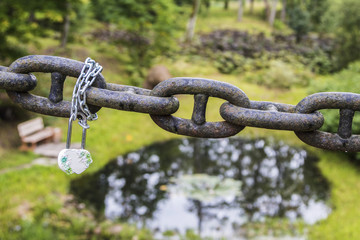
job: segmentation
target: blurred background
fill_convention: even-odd
[[[87,139],[87,149],[91,152],[94,162],[82,175],[68,176],[58,169],[56,160],[39,152],[19,150],[21,140],[17,128],[18,124],[40,116],[46,125],[62,130],[61,141],[65,141],[68,120],[35,114],[22,109],[10,101],[5,91],[0,91],[0,239],[270,239],[357,239],[360,235],[360,177],[359,154],[333,152],[316,149],[305,145],[292,132],[247,128],[235,137],[226,139],[205,139],[187,138],[166,132],[154,124],[148,115],[107,109],[100,109],[98,121],[90,122]],[[103,74],[107,82],[151,88],[160,81],[172,77],[202,77],[231,83],[244,91],[251,100],[280,102],[295,105],[309,94],[325,91],[360,92],[360,1],[356,0],[76,0],[39,0],[35,1],[13,0],[0,0],[0,65],[8,66],[17,58],[27,55],[55,55],[83,61],[90,56],[104,67]],[[339,117],[338,110],[324,110],[325,123],[321,130],[337,132]],[[174,115],[190,119],[193,105],[193,96],[179,96],[180,110]],[[39,82],[33,94],[48,96],[50,87],[50,74],[35,73]],[[210,98],[207,113],[207,121],[221,121],[219,110],[223,100]],[[70,101],[75,79],[67,78],[64,89],[64,99]],[[81,141],[81,128],[75,124],[73,132],[73,142]],[[360,119],[354,116],[353,133],[360,133]]]

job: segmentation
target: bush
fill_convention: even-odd
[[[235,70],[240,71],[242,70],[246,62],[246,58],[241,55],[232,53],[230,52],[222,52],[224,53],[219,53],[215,55],[215,65],[218,70],[222,73],[227,74],[233,73]]]
[[[360,92],[360,88],[359,84],[360,80],[360,61],[350,64],[348,68],[343,70],[342,71],[331,76],[325,77],[320,80],[313,83],[310,87],[310,93],[323,92],[353,92],[358,93]],[[338,127],[339,115],[339,111],[323,111],[325,122],[322,128],[323,131],[337,132]],[[353,123],[353,133],[360,133],[360,120],[355,116]]]
[[[288,29],[287,28],[286,24],[281,21],[282,20],[276,19],[275,19],[273,27],[274,29],[280,32],[286,30],[284,29]]]
[[[195,47],[195,53],[214,59],[217,67],[221,73],[232,73],[236,71],[242,72],[248,67],[242,67],[250,62],[257,69],[261,69],[266,62],[263,60],[276,59],[280,59],[285,62],[305,65],[309,67],[313,72],[321,74],[326,74],[334,71],[335,67],[331,57],[334,50],[335,42],[330,38],[322,38],[310,36],[303,37],[302,43],[296,44],[296,37],[291,35],[275,34],[270,38],[266,38],[264,34],[251,35],[246,32],[235,30],[217,30],[207,34],[201,35],[199,43]],[[258,68],[256,65],[260,65]]]
[[[109,29],[109,37],[108,41],[115,44],[120,44],[126,47],[130,60],[130,64],[136,66],[137,74],[143,78],[144,68],[150,68],[153,60],[156,56],[169,54],[173,49],[177,47],[176,42],[176,31],[179,27],[179,22],[177,18],[178,9],[173,1],[163,0],[140,0],[136,1],[110,0],[91,0],[92,10],[96,19],[105,23],[115,29]]]
[[[339,43],[337,52],[338,64],[339,68],[343,68],[353,61],[360,60],[360,5],[360,0],[345,0],[340,2],[341,4],[338,10],[338,25],[339,29],[336,34]]]
[[[334,71],[336,67],[333,61],[324,51],[318,50],[306,56],[307,59],[305,60],[307,65],[309,65],[310,69],[315,73],[324,75],[327,74],[334,72]]]
[[[276,88],[289,89],[293,86],[307,86],[312,75],[308,70],[307,72],[304,68],[300,69],[297,69],[290,64],[280,60],[271,60],[269,63],[269,67],[255,72],[248,73],[245,77],[246,80],[261,85],[263,85],[269,88]]]
[[[288,23],[291,28],[295,31],[296,35],[297,42],[301,41],[302,36],[306,35],[310,29],[310,16],[308,12],[300,7],[301,6],[296,6],[294,7],[289,9],[288,12],[288,16],[289,18]]]

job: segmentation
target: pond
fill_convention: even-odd
[[[286,218],[292,221],[301,220],[310,225],[327,217],[331,210],[326,202],[329,197],[329,184],[315,164],[319,158],[303,149],[291,147],[281,142],[270,141],[265,139],[247,140],[238,138],[216,139],[204,139],[190,138],[188,139],[176,139],[151,145],[116,158],[98,172],[74,180],[71,184],[71,190],[79,199],[94,205],[99,214],[114,220],[118,219],[151,229],[159,234],[171,230],[182,234],[188,229],[193,229],[202,236],[234,238],[241,235],[239,231],[244,224],[250,222],[264,221],[269,218]]]

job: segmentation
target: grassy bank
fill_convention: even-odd
[[[359,221],[360,217],[360,210],[358,206],[359,205],[360,193],[358,190],[360,187],[360,173],[359,168],[350,163],[344,154],[328,152],[320,152],[319,155],[321,159],[319,166],[323,173],[331,183],[331,203],[333,207],[333,211],[327,219],[317,224],[312,228],[310,230],[309,239],[324,239],[328,240],[343,239],[358,239],[360,235]]]

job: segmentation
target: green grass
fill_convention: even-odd
[[[360,197],[360,174],[359,167],[354,165],[348,161],[347,157],[343,154],[330,152],[320,152],[321,159],[319,166],[325,176],[328,178],[331,183],[331,203],[333,206],[333,211],[327,219],[317,224],[310,230],[309,237],[311,239],[324,239],[328,240],[337,239],[345,239],[349,240],[354,239],[359,239],[360,233],[359,223],[360,215],[359,201]]]
[[[3,169],[9,168],[13,168],[24,164],[30,163],[30,161],[34,159],[36,156],[36,155],[30,152],[21,152],[14,150],[10,151],[7,151],[2,154],[0,154],[0,171]]]

